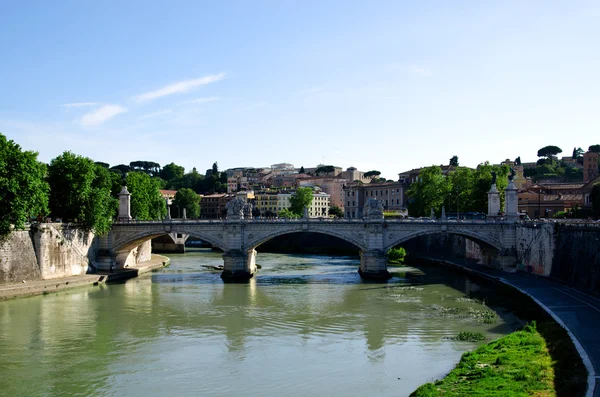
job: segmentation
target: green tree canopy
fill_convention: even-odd
[[[167,212],[165,200],[161,196],[158,182],[152,178],[147,174],[143,172],[129,172],[127,176],[127,183],[128,189],[131,194],[131,214],[133,218],[140,220],[159,220],[164,218]]]
[[[130,163],[131,169],[135,171],[141,171],[146,173],[152,176],[158,176],[161,170],[160,168],[160,164],[150,161],[134,161]]]
[[[99,234],[107,233],[111,226],[113,218],[116,214],[118,204],[116,198],[111,196],[111,189],[113,185],[111,174],[107,169],[94,163],[91,159],[67,151],[52,160],[49,166],[47,179],[50,186],[50,197],[49,202],[52,218],[60,218],[64,221],[76,221]]]
[[[200,206],[201,198],[196,192],[191,189],[187,188],[181,188],[176,194],[174,199],[173,204],[179,207],[181,211],[185,208],[186,210],[186,215],[188,218],[195,219],[199,218],[200,214]]]
[[[421,216],[429,216],[432,207],[439,214],[447,198],[452,189],[449,179],[445,178],[439,165],[424,168],[420,171],[418,181],[411,184],[407,194],[409,198],[408,210],[411,215],[416,217]]]
[[[111,166],[107,163],[101,162],[95,162],[95,164],[103,167],[104,168],[109,169],[110,167]]]
[[[336,218],[342,218],[344,217],[344,213],[342,209],[340,207],[333,205],[329,207],[329,214],[330,216],[334,216]]]
[[[160,173],[160,177],[164,180],[168,182],[174,180],[180,179],[184,176],[185,170],[183,166],[175,165],[177,164],[171,163],[166,165],[161,169]]]
[[[575,159],[581,158],[583,156],[584,150],[581,148],[576,148],[574,147],[572,155],[572,158]]]
[[[312,188],[308,187],[299,187],[296,191],[290,198],[290,211],[300,216],[303,216],[305,207],[310,207],[313,199],[313,192]]]
[[[470,168],[464,167],[457,167],[456,170],[449,175],[451,186],[451,191],[449,195],[446,211],[450,213],[455,211],[460,212],[468,212],[473,211],[474,206],[473,201],[474,177],[474,172]]]
[[[11,224],[20,229],[31,217],[42,216],[48,214],[48,198],[49,186],[45,180],[46,166],[38,161],[36,152],[22,150],[20,146],[0,133],[0,236],[7,235],[11,229]]]
[[[301,166],[299,172],[300,174],[304,174],[305,172],[305,170],[303,166]]]
[[[556,146],[549,145],[542,148],[538,150],[537,155],[539,157],[543,157],[552,158],[552,156],[556,156],[557,154],[562,153],[562,149]]]
[[[374,179],[372,178],[379,177],[380,174],[381,176],[381,172],[376,170],[372,170],[364,173],[364,177]]]
[[[332,165],[321,165],[323,166],[319,166],[315,171],[315,173],[317,176],[321,174],[327,174],[331,173],[335,171],[335,167]]]
[[[597,144],[589,146],[588,151],[598,153],[600,153],[600,144]]]
[[[508,175],[510,172],[510,167],[506,165],[499,166],[490,164],[486,162],[479,165],[473,174],[473,181],[474,181],[471,199],[471,211],[487,213],[488,204],[487,202],[488,198],[487,194],[491,188],[492,182],[492,172],[495,172],[497,177],[496,182],[496,187],[500,193],[501,203],[501,208],[504,208],[504,191],[508,185]]]
[[[452,156],[449,162],[449,165],[454,167],[458,167],[459,165],[458,157],[459,156],[455,155],[453,156]]]
[[[110,168],[111,171],[115,171],[122,174],[125,174],[131,171],[131,167],[128,165],[123,164],[119,164]]]
[[[300,215],[296,213],[293,212],[287,208],[284,208],[284,209],[278,212],[277,216],[280,218],[291,219],[295,219],[300,218]]]

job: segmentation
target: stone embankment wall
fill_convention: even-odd
[[[95,258],[95,240],[92,232],[79,229],[75,227],[64,224],[39,224],[32,227],[34,245],[37,258],[40,268],[42,279],[50,279],[67,277],[75,275],[85,274],[94,270],[90,265]]]
[[[555,248],[555,230],[556,224],[552,223],[527,223],[517,226],[516,242],[517,250],[517,269],[545,276],[550,276],[552,271]]]
[[[15,231],[0,240],[0,284],[19,282],[30,280],[37,280],[41,278],[41,272],[36,257],[33,241],[29,230]]]
[[[30,230],[16,231],[0,240],[0,284],[37,280],[58,279],[71,276],[80,275],[93,272],[96,259],[97,245],[97,239],[92,232],[86,231],[70,225],[53,223],[33,225]],[[151,257],[151,242],[148,240],[132,250],[119,255],[126,267],[134,267],[139,263],[149,261]]]
[[[600,293],[600,225],[559,225],[555,231],[555,245],[554,256],[551,269],[550,276],[575,285],[581,288]]]

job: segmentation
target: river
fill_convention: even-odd
[[[258,253],[257,262],[263,268],[248,284],[223,284],[219,272],[202,267],[222,264],[221,254],[205,249],[189,249],[187,254],[171,254],[171,267],[124,283],[69,290],[56,294],[0,302],[0,396],[287,396],[406,396],[420,384],[441,377],[455,365],[463,352],[475,348],[476,344],[451,340],[461,331],[482,332],[488,340],[512,332],[518,321],[501,308],[495,308],[501,315],[490,323],[481,322],[490,309],[480,302],[466,297],[466,292],[481,290],[481,284],[445,269],[407,267],[391,269],[395,277],[383,284],[362,282],[357,273],[359,258]]]

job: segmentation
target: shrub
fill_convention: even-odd
[[[403,264],[406,256],[406,250],[402,247],[398,247],[400,248],[393,248],[389,250],[387,254],[388,258],[388,263],[393,264]]]

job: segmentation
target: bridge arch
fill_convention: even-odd
[[[393,240],[385,246],[384,251],[386,252],[390,249],[409,240],[423,236],[439,234],[452,234],[466,237],[476,242],[481,246],[491,247],[501,252],[504,248],[502,243],[494,238],[484,234],[467,230],[449,230],[445,231],[435,230],[419,230],[397,238]]]
[[[168,235],[175,233],[187,234],[188,235],[199,239],[205,241],[218,248],[224,250],[224,246],[223,241],[216,236],[209,234],[195,231],[181,230],[172,230],[168,232],[163,230],[146,230],[140,232],[122,235],[113,243],[114,251],[116,252],[127,251],[132,249],[147,241],[157,237]]]
[[[309,233],[329,235],[340,239],[353,245],[360,250],[366,250],[367,248],[363,242],[345,233],[335,230],[328,229],[308,230],[304,230],[300,228],[291,228],[289,229],[277,230],[254,237],[248,241],[247,246],[248,249],[255,249],[262,244],[274,238],[288,234],[301,233]]]

